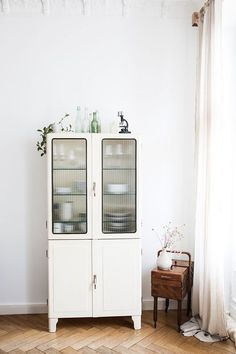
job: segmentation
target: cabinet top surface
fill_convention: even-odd
[[[128,134],[122,133],[114,133],[116,134],[108,133],[85,133],[65,132],[59,132],[57,133],[51,133],[47,134],[47,139],[59,138],[63,139],[64,138],[73,138],[88,139],[94,137],[92,138],[101,139],[105,138],[121,139],[139,139],[140,137],[141,136],[132,133]]]

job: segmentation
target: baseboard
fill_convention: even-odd
[[[47,313],[47,304],[45,303],[29,303],[27,304],[0,304],[0,315],[4,315],[25,314],[34,314]],[[142,304],[142,310],[145,311],[149,310],[153,310],[153,299],[143,299]],[[159,297],[158,302],[158,309],[163,310],[165,309],[165,299]],[[173,300],[170,300],[169,307],[170,310],[176,310],[177,308],[177,301]],[[182,304],[182,308],[185,309],[187,308],[187,301],[183,300]]]
[[[148,310],[153,310],[153,299],[143,299],[142,304],[142,309],[143,311]],[[165,308],[165,299],[161,298],[159,298],[158,301],[158,309],[160,310],[164,310]],[[176,300],[170,300],[169,303],[169,309],[172,310],[176,310],[177,308],[177,304],[178,304]],[[182,309],[187,309],[187,301],[186,299],[182,301]]]
[[[0,315],[5,315],[24,314],[34,314],[47,313],[47,304],[45,303],[28,303],[26,304],[0,304]]]

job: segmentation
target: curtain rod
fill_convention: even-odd
[[[212,0],[207,0],[204,4],[199,11],[200,12],[194,12],[192,15],[192,25],[193,27],[197,27],[199,26],[199,22],[202,15],[203,17],[206,9],[207,8],[208,8]]]

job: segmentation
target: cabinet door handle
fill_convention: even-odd
[[[97,281],[97,277],[95,274],[93,277],[93,281],[94,289],[96,290]]]
[[[96,182],[93,182],[93,194],[95,198],[96,195]]]

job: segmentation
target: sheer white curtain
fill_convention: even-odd
[[[229,199],[230,210],[228,212],[230,220],[229,222],[230,228],[227,240],[228,250],[225,262],[226,268],[226,283],[225,281],[227,291],[226,308],[232,316],[232,318],[227,317],[227,328],[230,336],[236,343],[236,260],[235,256],[236,246],[236,139],[235,141],[236,131],[235,104],[236,80],[236,7],[236,0],[224,0],[223,5],[223,71],[224,105],[224,110],[223,110],[227,128],[228,158],[228,166],[227,170],[230,177],[227,186],[228,192],[230,196]]]
[[[201,329],[206,331],[213,335],[227,336],[224,299],[224,259],[226,240],[229,229],[229,216],[226,212],[229,206],[229,194],[227,182],[230,177],[228,173],[228,151],[227,134],[222,107],[222,40],[222,6],[223,0],[211,0],[202,17],[199,28],[199,57],[196,122],[197,183],[196,188],[196,213],[195,236],[195,263],[193,297],[193,314],[201,317]]]

